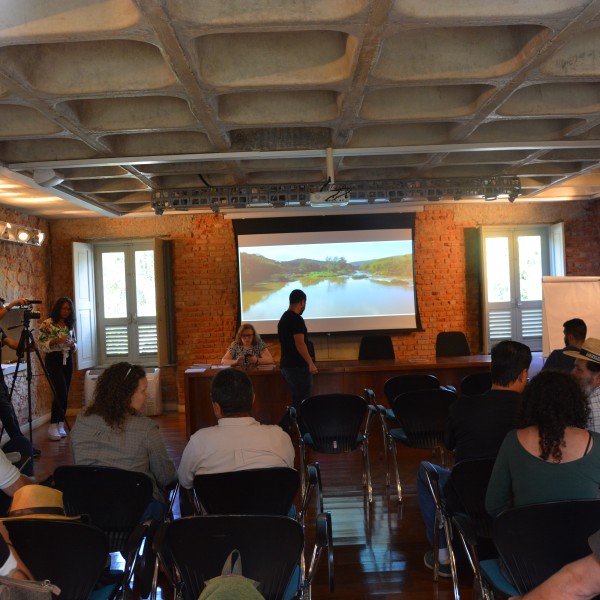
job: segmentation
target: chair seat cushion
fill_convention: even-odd
[[[486,579],[488,581],[496,588],[508,596],[517,596],[519,593],[512,583],[508,581],[502,572],[500,559],[491,559],[487,560],[480,561],[480,568]]]

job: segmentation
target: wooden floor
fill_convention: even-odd
[[[386,490],[383,463],[381,456],[382,445],[380,431],[374,427],[370,445],[375,500],[370,508],[366,503],[361,482],[362,460],[359,452],[337,456],[315,455],[309,458],[320,461],[326,508],[332,514],[335,554],[335,592],[329,592],[327,585],[326,563],[321,561],[313,589],[313,599],[318,600],[359,600],[371,598],[391,600],[449,600],[453,597],[451,581],[445,579],[434,585],[431,572],[423,564],[423,555],[427,548],[423,526],[415,495],[415,476],[420,460],[432,460],[430,452],[399,448],[398,453],[404,497],[402,505]],[[57,465],[73,463],[68,439],[58,442],[47,441],[45,426],[33,432],[34,445],[42,450],[42,456],[36,460],[36,476],[52,472]],[[177,466],[186,441],[184,415],[170,413],[156,418],[160,426],[169,454]],[[471,579],[466,573],[461,582],[461,597],[471,598]],[[169,590],[165,589],[162,598],[170,598]],[[311,540],[311,534],[307,531],[307,539]]]

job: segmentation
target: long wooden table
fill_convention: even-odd
[[[314,377],[313,394],[341,392],[362,395],[365,387],[375,390],[378,402],[386,404],[383,391],[383,386],[386,380],[396,375],[426,373],[436,375],[442,385],[452,385],[458,388],[463,377],[472,373],[490,370],[490,355],[439,358],[431,360],[395,361],[389,360],[363,361],[335,361],[318,363],[319,373]],[[275,424],[281,420],[287,406],[291,405],[291,393],[279,369],[263,370],[254,368],[246,370],[253,383],[256,398],[251,415],[262,423]],[[213,377],[218,371],[214,369],[208,369],[203,372],[185,373],[185,384],[186,433],[188,437],[198,429],[216,424],[210,399],[210,385]]]

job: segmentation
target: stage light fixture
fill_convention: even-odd
[[[26,245],[41,246],[44,239],[44,233],[37,229],[27,226],[12,224],[4,221],[0,221],[0,240],[5,241],[18,243]]]

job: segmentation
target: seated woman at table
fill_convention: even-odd
[[[157,423],[141,413],[148,395],[148,382],[144,368],[125,362],[119,362],[111,366],[100,375],[94,392],[92,404],[80,412],[71,432],[71,445],[75,464],[111,467],[144,473],[151,479],[153,487],[153,498],[142,519],[160,519],[165,511],[166,501],[165,489],[176,480],[177,475],[175,467],[168,455]]]
[[[524,505],[565,500],[597,498],[600,484],[600,434],[586,430],[589,412],[589,405],[579,385],[570,374],[556,371],[541,371],[527,386],[523,394],[521,407],[517,419],[517,428],[508,433],[498,453],[486,495],[486,509],[493,517],[507,509]]]
[[[221,360],[221,364],[226,365],[247,365],[272,364],[274,361],[266,345],[260,337],[252,324],[247,323],[241,325],[237,332],[234,340]]]

